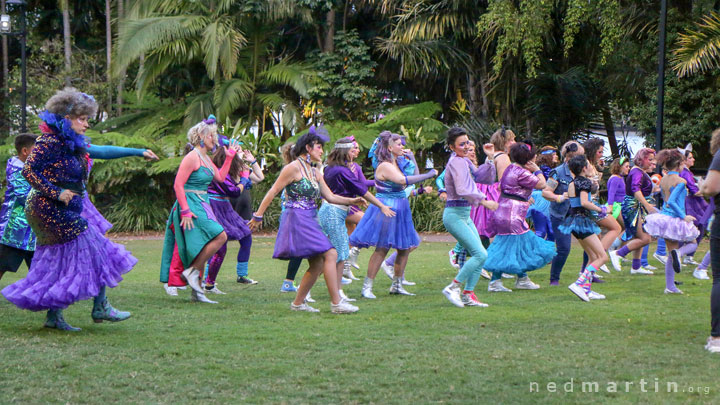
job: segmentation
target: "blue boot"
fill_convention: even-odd
[[[131,312],[119,311],[110,305],[105,295],[105,287],[102,287],[98,296],[95,297],[91,316],[95,323],[101,323],[104,321],[117,322],[126,320],[131,316]]]
[[[81,331],[81,328],[73,327],[66,322],[62,314],[62,310],[54,310],[50,309],[52,310],[48,310],[44,327],[48,328],[52,328],[66,331],[75,332]]]

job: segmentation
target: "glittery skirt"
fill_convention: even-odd
[[[68,205],[54,199],[45,196],[34,188],[28,195],[25,208],[25,212],[28,223],[36,234],[37,240],[37,246],[44,245],[55,245],[67,243],[75,239],[88,228],[88,221],[82,217],[83,207],[83,197],[75,196]]]
[[[420,237],[415,229],[408,200],[407,198],[385,198],[378,192],[377,198],[384,204],[388,206],[397,214],[393,217],[386,217],[376,205],[370,205],[356,228],[350,236],[350,245],[363,248],[373,246],[380,248],[389,249],[393,248],[403,250],[417,247],[420,243]]]
[[[86,194],[83,198],[83,204],[82,217],[87,220],[88,226],[97,228],[100,233],[104,235],[114,226],[103,217]]]
[[[3,289],[2,293],[6,299],[20,308],[35,311],[65,308],[77,301],[84,300],[97,296],[102,287],[115,287],[122,280],[122,276],[133,268],[137,261],[123,246],[110,241],[93,227],[90,227],[72,241],[62,244],[37,246],[27,277],[16,282]]]
[[[688,222],[683,219],[674,217],[660,213],[646,215],[644,225],[644,230],[650,235],[657,238],[663,238],[667,240],[682,242],[694,242],[700,234],[700,232],[693,222]]]
[[[511,235],[497,235],[487,250],[488,256],[483,267],[488,271],[493,272],[499,272],[511,274],[518,274],[534,270],[541,268],[550,262],[556,255],[556,248],[554,242],[543,239],[532,232],[529,231],[521,234]]]
[[[291,207],[286,206],[281,215],[279,227],[275,244],[273,258],[287,260],[294,258],[302,258],[306,259],[321,254],[333,248],[333,246],[327,237],[323,232],[317,220],[317,209],[311,209]]]
[[[222,226],[227,235],[228,240],[240,240],[251,234],[251,231],[247,225],[245,220],[234,210],[229,200],[223,200],[212,198],[209,198],[210,204],[218,223]]]
[[[324,202],[318,212],[318,220],[323,231],[337,251],[337,262],[346,260],[349,255],[349,241],[348,230],[345,221],[348,215],[348,211]]]

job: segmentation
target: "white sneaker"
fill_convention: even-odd
[[[579,298],[583,301],[588,302],[589,302],[590,299],[588,295],[582,287],[574,283],[573,283],[567,287]]]
[[[622,267],[621,258],[614,249],[608,252],[608,255],[611,262],[611,264],[616,271],[622,271]]]
[[[342,301],[348,302],[352,302],[356,301],[356,299],[350,298],[346,295],[342,289],[338,291]]]
[[[381,268],[386,275],[390,280],[392,280],[394,276],[394,267],[389,265],[384,261],[383,261],[381,265]]]
[[[206,297],[205,294],[196,292],[194,289],[191,294],[191,302],[199,302],[211,304],[218,304],[218,302],[214,301],[211,300]]]
[[[510,274],[502,273],[501,277],[506,279],[510,279],[515,278],[515,276]]]
[[[486,279],[491,280],[491,275],[488,271],[483,268],[481,271],[481,277],[485,278]]]
[[[308,292],[305,299],[304,300],[305,303],[314,303],[317,301],[312,298],[310,293]]]
[[[528,276],[526,276],[522,278],[518,278],[515,284],[515,288],[517,289],[532,290],[538,289],[541,287],[539,285],[531,281]]]
[[[164,288],[167,294],[171,296],[178,296],[177,287],[170,287],[166,282],[164,285]]]
[[[464,307],[463,301],[461,297],[460,287],[454,283],[451,283],[442,290],[443,295],[454,305],[458,307]]]
[[[401,278],[402,284],[402,285],[407,286],[415,286],[416,284],[416,282],[414,282],[406,280],[404,276]]]
[[[449,261],[452,267],[459,270],[461,268],[460,267],[457,261],[457,255],[454,250],[455,249],[451,249],[448,253],[449,259]]]
[[[351,284],[353,280],[345,277],[342,277],[341,280],[341,285],[346,285]]]
[[[373,283],[374,280],[367,277],[364,280],[361,292],[361,296],[367,299],[376,299],[376,297],[373,293],[372,291]]]
[[[650,264],[649,264],[645,266],[641,266],[644,268],[648,270],[655,271],[653,270],[658,270],[656,269],[658,268]]]
[[[314,313],[320,312],[319,310],[308,305],[304,302],[300,305],[294,305],[292,302],[290,305],[290,309],[294,311],[302,311]]]
[[[491,281],[488,286],[488,292],[511,292],[513,291],[503,286],[502,281],[503,280],[494,280],[496,281]]]
[[[200,283],[200,274],[198,269],[192,268],[187,268],[182,272],[182,276],[191,288],[195,291],[204,295],[202,287]]]
[[[600,266],[599,270],[600,270],[606,273],[610,273],[610,272],[606,264],[602,264],[604,265]]]
[[[187,288],[187,286],[181,286],[177,287],[174,287],[178,290],[186,290]]]
[[[589,299],[594,300],[602,300],[606,299],[605,295],[598,293],[594,291],[590,291],[587,295]]]
[[[411,296],[415,296],[416,294],[410,292],[404,289],[404,288],[401,281],[399,278],[395,279],[394,279],[389,291],[390,294],[403,295]]]
[[[660,262],[663,266],[666,265],[667,257],[668,256],[664,256],[657,254],[659,253],[653,253],[653,257]]]
[[[642,275],[651,275],[655,274],[653,272],[642,267],[638,268],[640,269],[631,269],[630,274],[633,275],[637,274]]]
[[[349,263],[346,260],[343,271],[343,276],[354,281],[361,280],[355,276],[352,271],[350,267],[351,267]]]
[[[351,266],[357,269],[359,269],[359,264],[358,266],[357,261],[360,251],[360,249],[356,247],[352,247],[350,250],[349,256],[347,261],[349,262]]]
[[[341,301],[337,304],[331,304],[331,312],[334,314],[347,314],[356,312],[360,309],[358,307],[344,301]]]
[[[488,307],[489,305],[485,303],[479,301],[473,291],[469,293],[463,293],[462,296],[462,303],[467,307]]]
[[[680,290],[676,288],[675,290],[672,290],[665,288],[664,291],[665,294],[682,294],[684,293]]]
[[[700,280],[708,280],[710,279],[707,273],[707,270],[705,269],[696,268],[693,272],[693,277]]]
[[[720,338],[715,338],[711,337],[709,337],[705,346],[705,349],[712,353],[720,353]]]
[[[212,289],[209,289],[205,288],[205,292],[206,294],[209,293],[220,295],[226,295],[226,293],[221,291],[217,286],[216,284]]]

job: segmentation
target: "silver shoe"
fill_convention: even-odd
[[[530,280],[528,276],[522,278],[518,278],[515,284],[515,288],[518,289],[533,290],[538,289],[541,287],[540,286]]]
[[[511,292],[513,291],[503,286],[502,281],[503,280],[494,280],[496,281],[491,281],[488,286],[488,292]]]
[[[399,278],[394,280],[390,288],[389,293],[398,295],[415,296],[416,294],[410,292],[404,289],[402,283]]]
[[[367,299],[376,299],[376,297],[373,293],[372,291],[373,283],[374,280],[367,277],[364,280],[363,286],[361,292],[361,296]]]
[[[461,308],[465,306],[464,305],[461,295],[460,286],[453,282],[447,286],[442,290],[443,295],[454,305]]]
[[[383,261],[381,265],[381,268],[386,275],[390,280],[393,280],[394,276],[394,268],[393,266],[387,265],[385,261]]]
[[[315,303],[316,301],[311,296],[309,291],[304,300],[304,303]]]
[[[514,278],[514,275],[503,273],[502,273],[501,277],[506,279],[510,279]]]
[[[359,269],[359,264],[358,266],[357,261],[360,251],[360,249],[356,247],[352,247],[350,250],[349,256],[347,261],[348,261],[351,266],[357,269]]]
[[[209,289],[205,288],[205,292],[206,294],[208,293],[220,295],[226,295],[226,293],[221,291],[217,286],[216,284],[213,288]]]
[[[359,308],[345,301],[341,301],[337,304],[331,304],[331,312],[334,314],[347,314],[357,312]]]
[[[292,302],[290,305],[290,309],[294,311],[301,311],[315,313],[321,312],[319,310],[308,305],[304,302],[300,305],[294,305]]]
[[[164,288],[167,294],[171,296],[178,296],[177,287],[170,287],[167,282],[164,285]]]
[[[182,272],[182,276],[191,288],[198,293],[203,294],[203,289],[200,282],[200,273],[198,269],[192,268],[187,268]]]
[[[350,298],[346,295],[342,289],[338,291],[342,301],[347,302],[355,302],[356,300],[357,299]]]
[[[587,295],[590,300],[602,300],[606,299],[605,295],[601,294],[591,290]]]
[[[416,283],[411,281],[406,280],[403,275],[402,279],[401,277],[402,283],[402,285],[407,286],[412,286],[416,285]]]
[[[198,293],[197,291],[193,290],[191,294],[191,302],[198,302],[212,304],[218,304],[218,302],[214,301],[211,300],[206,297],[204,293]]]
[[[353,273],[351,269],[350,263],[347,261],[345,261],[343,271],[343,276],[349,279],[356,281],[360,280],[360,279],[356,277]]]

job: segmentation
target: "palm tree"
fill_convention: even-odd
[[[276,37],[280,23],[303,12],[295,3],[279,0],[246,0],[242,1],[220,0],[207,5],[204,1],[149,0],[133,3],[120,27],[116,49],[115,72],[119,72],[141,56],[145,57],[144,65],[138,75],[136,87],[141,95],[153,81],[173,67],[201,62],[212,85],[191,100],[186,113],[187,121],[194,121],[214,111],[223,122],[229,115],[246,114],[251,124],[256,121],[263,127],[268,108],[277,113],[282,111],[287,125],[295,118],[297,99],[307,94],[309,69],[304,65],[291,62],[289,56],[272,48],[273,41]]]
[[[697,24],[695,29],[679,34],[678,46],[673,52],[672,60],[673,68],[677,73],[679,77],[691,75],[711,69],[715,69],[720,68],[720,14],[714,11],[702,18],[701,22]]]

